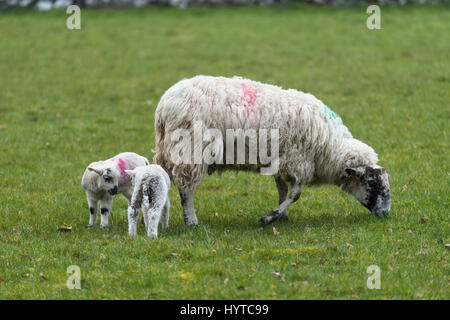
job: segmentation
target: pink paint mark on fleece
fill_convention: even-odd
[[[256,100],[256,96],[257,92],[255,88],[250,84],[243,83],[242,86],[242,90],[243,88],[245,102],[244,106],[248,114],[249,111],[253,111],[254,109],[253,107]]]
[[[129,178],[126,172],[125,171],[127,168],[125,161],[121,158],[117,158],[119,170],[120,171],[122,180],[125,181],[129,179]],[[109,160],[113,162],[117,159],[115,158],[112,158]]]
[[[128,178],[128,176],[125,171],[127,168],[126,169],[126,164],[124,160],[120,158],[118,158],[118,165],[121,175],[121,176],[123,180],[127,180]]]

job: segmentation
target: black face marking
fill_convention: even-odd
[[[116,186],[112,189],[108,190],[109,194],[112,195],[116,195],[118,192],[118,187]]]
[[[114,181],[113,180],[112,172],[110,168],[106,168],[108,169],[105,169],[104,173],[103,178],[107,183]]]
[[[109,209],[105,208],[101,208],[101,213],[102,215],[106,215],[109,211]]]
[[[95,208],[91,207],[88,209],[90,210],[90,214],[93,215],[94,215],[94,209]]]
[[[366,167],[364,178],[367,184],[366,186],[367,190],[367,199],[366,197],[367,204],[365,205],[371,212],[375,208],[377,201],[378,196],[383,192],[383,187],[381,181],[381,175],[383,172],[381,168]]]

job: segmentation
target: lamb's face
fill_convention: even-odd
[[[120,173],[117,173],[115,169],[113,167],[103,166],[105,167],[95,168],[88,168],[89,170],[94,172],[99,175],[98,182],[98,187],[101,189],[105,190],[111,195],[116,195],[118,192],[118,186],[120,177]]]
[[[116,195],[118,192],[118,187],[119,177],[114,172],[112,168],[106,168],[104,171],[101,179],[103,183],[104,189],[108,191],[110,195]]]
[[[375,216],[386,216],[390,210],[390,193],[389,176],[386,169],[376,165],[374,166],[370,166],[351,168],[346,168],[345,171],[346,175],[345,182],[343,186],[343,189],[357,198],[359,202],[371,211]]]

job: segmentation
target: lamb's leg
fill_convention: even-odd
[[[131,204],[128,208],[128,223],[129,225],[128,232],[130,236],[136,236],[137,234],[137,222],[140,208],[136,206],[132,205]]]
[[[142,211],[143,213],[141,221],[144,225],[146,231],[148,227],[148,217],[146,213],[145,215],[143,209]]]
[[[132,189],[128,189],[130,190],[126,190],[123,194],[123,196],[127,199],[128,203],[128,207],[129,206],[131,205],[132,193]],[[141,221],[142,224],[146,226],[146,223],[144,219],[144,216],[142,216]]]
[[[163,229],[167,229],[169,226],[168,221],[169,223],[170,207],[170,200],[168,196],[167,197],[162,213],[162,218],[161,220]]]
[[[113,201],[113,197],[108,195],[102,200],[101,207],[101,222],[100,224],[101,228],[105,228],[108,227],[109,221],[108,223],[109,216],[111,209]]]
[[[262,226],[264,226],[271,223],[280,217],[283,211],[287,209],[290,205],[298,200],[301,194],[301,185],[297,184],[296,184],[291,187],[291,191],[289,197],[279,205],[279,207],[272,211],[268,216],[263,217],[258,221],[260,222]]]
[[[152,206],[148,208],[143,207],[143,211],[145,215],[146,214],[148,222],[147,229],[147,235],[151,238],[157,238],[158,236],[158,227],[159,221],[161,217],[164,206],[164,204],[157,203]]]
[[[196,226],[198,225],[198,221],[195,213],[194,206],[194,193],[193,189],[183,189],[179,188],[179,192],[182,206],[185,224],[188,226]]]
[[[286,199],[288,191],[288,186],[280,176],[275,176],[275,180],[278,191],[279,201],[279,205],[281,205]],[[281,220],[288,220],[288,216],[287,209],[285,209],[285,210],[281,212],[281,214],[279,218]]]
[[[87,199],[89,205],[90,215],[89,223],[88,227],[90,227],[91,228],[96,226],[97,218],[98,205],[98,201],[93,199],[88,196]]]

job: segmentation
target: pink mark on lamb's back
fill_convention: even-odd
[[[244,94],[245,103],[244,105],[247,111],[252,110],[253,110],[253,106],[256,100],[256,96],[257,92],[256,89],[250,84],[244,83],[243,82],[242,87]]]
[[[121,175],[122,179],[124,180],[128,179],[128,176],[125,171],[127,168],[126,169],[126,164],[124,160],[120,158],[118,158],[118,165]]]

